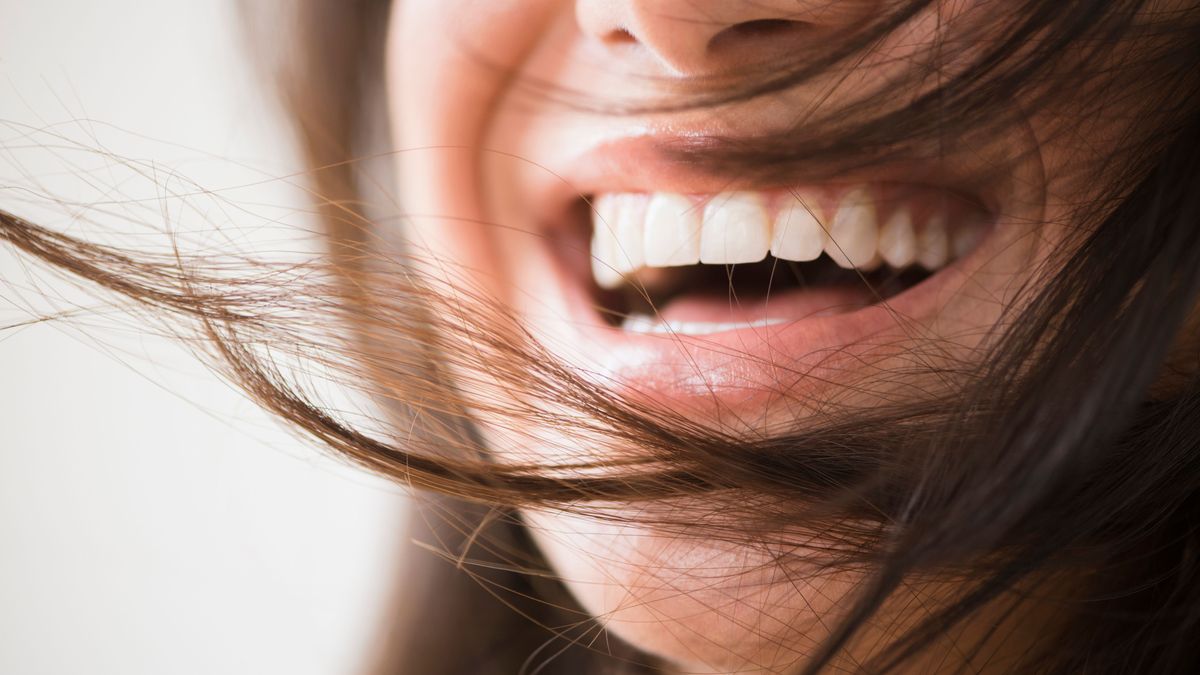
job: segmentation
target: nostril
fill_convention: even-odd
[[[800,30],[807,26],[806,22],[778,19],[762,19],[738,23],[721,32],[746,37],[769,37],[780,34]]]
[[[717,58],[732,59],[742,62],[753,60],[755,55],[768,58],[780,49],[792,46],[794,40],[809,30],[812,26],[808,22],[782,19],[761,19],[738,23],[722,30],[710,39],[707,46],[708,56]]]
[[[602,38],[604,43],[609,44],[625,44],[637,42],[637,38],[627,29],[622,27],[610,31]]]

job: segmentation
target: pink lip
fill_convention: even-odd
[[[844,358],[853,358],[853,345],[867,345],[870,337],[897,327],[909,317],[925,316],[936,311],[940,294],[971,256],[945,268],[927,280],[882,303],[824,316],[810,316],[777,324],[728,330],[705,335],[655,334],[630,333],[606,323],[594,307],[587,288],[547,245],[545,253],[554,269],[557,291],[561,292],[570,319],[555,326],[535,326],[535,334],[554,334],[566,327],[573,334],[562,338],[581,347],[589,354],[568,356],[584,372],[590,373],[623,396],[680,401],[717,396],[723,391],[736,394],[743,405],[757,393],[769,395],[775,386],[788,388],[797,377],[830,377]]]
[[[800,396],[827,382],[846,382],[847,374],[864,354],[888,349],[908,334],[921,319],[935,316],[957,284],[986,256],[997,231],[994,227],[988,237],[972,252],[917,285],[884,302],[828,315],[811,315],[778,324],[753,326],[700,335],[630,333],[607,323],[596,308],[586,279],[555,246],[562,243],[546,237],[537,252],[548,275],[541,287],[540,310],[551,306],[555,311],[523,311],[533,335],[578,371],[625,400],[637,400],[710,416],[724,410],[762,410],[783,391]]]

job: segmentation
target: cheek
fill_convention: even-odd
[[[398,203],[403,207],[405,234],[418,258],[433,264],[426,271],[444,271],[447,263],[480,271],[479,278],[502,278],[492,251],[492,230],[487,227],[479,180],[480,151],[491,120],[490,113],[508,82],[507,72],[517,67],[540,35],[540,27],[551,18],[558,3],[542,0],[497,0],[485,2],[470,0],[405,0],[394,5],[388,32],[386,63],[390,125],[395,148],[394,161],[399,178]]]
[[[523,514],[538,545],[574,596],[607,630],[641,650],[697,672],[776,672],[800,662],[839,620],[860,577],[853,572],[819,573],[812,565],[776,562],[778,554],[763,549],[656,533],[640,527],[560,514],[528,512]]]

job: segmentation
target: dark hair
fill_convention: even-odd
[[[330,236],[332,267],[304,270],[231,280],[194,261],[149,258],[89,243],[0,212],[0,236],[23,251],[200,328],[225,372],[271,410],[356,463],[430,492],[418,536],[442,555],[421,564],[422,589],[406,587],[398,647],[379,672],[654,672],[651,660],[622,647],[610,655],[588,647],[598,626],[571,602],[529,542],[512,507],[536,505],[605,516],[601,501],[674,501],[703,494],[720,518],[697,519],[694,510],[655,509],[653,526],[760,544],[784,525],[830,543],[804,560],[828,569],[870,568],[848,616],[802,667],[806,673],[830,667],[891,598],[913,579],[961,579],[957,591],[876,651],[866,671],[894,671],[980,611],[998,612],[997,631],[1033,603],[1057,603],[1060,618],[1016,668],[1048,672],[1183,672],[1200,662],[1200,564],[1197,534],[1200,469],[1200,351],[1195,310],[1200,291],[1200,19],[1195,8],[1170,12],[1143,0],[1017,0],[979,42],[935,45],[933,57],[956,65],[931,87],[920,63],[903,79],[827,115],[809,114],[788,133],[754,141],[710,139],[672,149],[681,160],[754,176],[838,172],[1007,130],[1013,123],[998,102],[1019,99],[1040,109],[1067,110],[1055,131],[1065,143],[1118,98],[1144,119],[1110,151],[1077,169],[1103,195],[1072,213],[1075,234],[985,341],[986,355],[976,364],[938,364],[948,388],[892,408],[832,414],[785,437],[743,439],[699,427],[684,416],[614,400],[529,344],[504,310],[478,297],[479,319],[463,325],[439,319],[437,284],[407,271],[402,254],[372,226],[392,214],[370,211],[379,155],[384,0],[302,3],[296,12],[298,53],[284,61],[283,92],[296,118]],[[512,399],[484,402],[510,420],[532,419],[642,447],[646,456],[613,466],[526,466],[492,463],[445,363],[452,361],[495,377],[512,390]],[[841,66],[933,2],[904,2],[824,55],[803,54],[788,67],[718,79],[675,106],[715,106],[784,89]],[[282,350],[313,362],[382,400],[392,432],[361,424],[325,408],[277,356]],[[999,636],[990,632],[959,645],[965,670]],[[528,621],[508,621],[510,605]],[[548,413],[544,401],[570,413]]]

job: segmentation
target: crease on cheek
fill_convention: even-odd
[[[390,18],[386,50],[386,87],[399,188],[398,201],[405,214],[406,235],[418,257],[432,258],[431,272],[450,266],[481,271],[475,278],[490,281],[507,278],[496,254],[495,237],[482,196],[481,149],[498,102],[540,34],[539,26],[550,16],[555,3],[542,1],[534,3],[511,0],[485,2],[418,0],[396,2]]]

